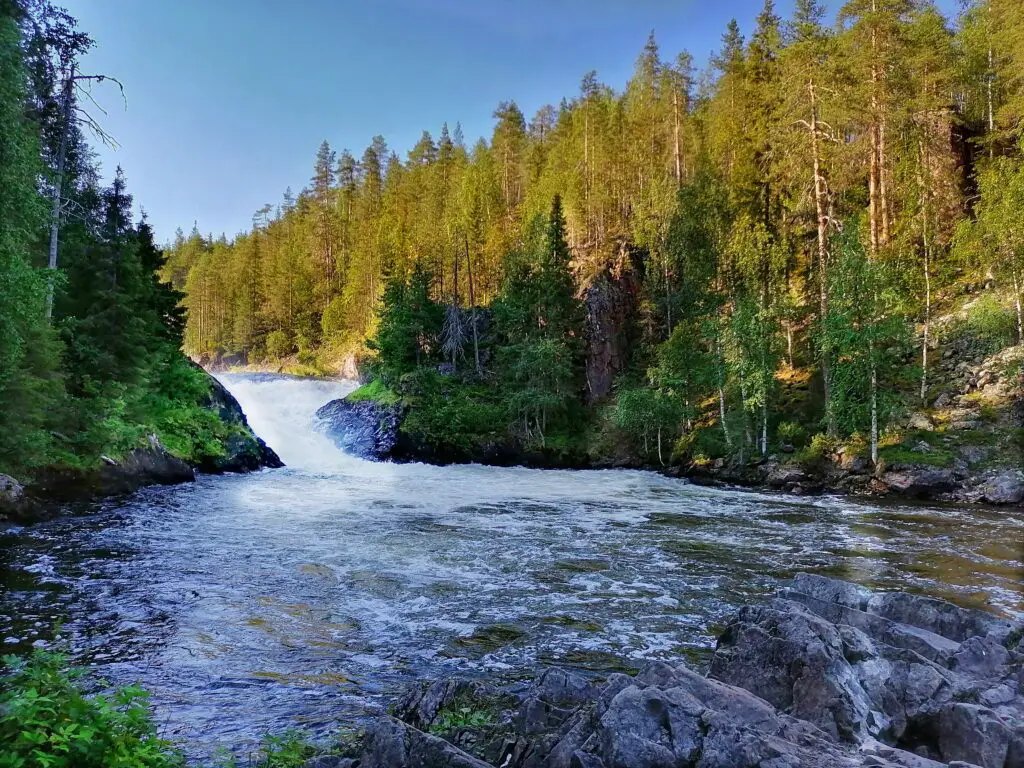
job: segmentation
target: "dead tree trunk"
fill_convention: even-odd
[[[61,134],[57,159],[57,174],[54,186],[50,227],[48,266],[50,273],[48,277],[46,304],[46,317],[48,321],[52,318],[55,286],[55,271],[58,265],[58,249],[60,220],[62,209],[62,191],[69,139],[73,90],[75,79],[73,63],[63,87],[61,115]]]

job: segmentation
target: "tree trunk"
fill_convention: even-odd
[[[679,100],[679,95],[677,91],[673,91],[674,136],[674,156],[675,174],[677,187],[682,185],[682,167],[681,154],[680,131]]]
[[[471,260],[468,243],[468,237],[464,237],[468,284],[469,292],[470,310],[473,338],[475,367],[478,376],[482,374],[477,323],[475,295]]]
[[[48,262],[50,273],[48,277],[45,314],[48,321],[52,318],[55,286],[55,271],[58,265],[58,248],[60,221],[62,209],[62,191],[69,138],[74,80],[75,65],[72,64],[65,82],[62,98],[61,136],[59,144],[57,162],[57,175],[54,188],[51,217]]]
[[[929,213],[930,189],[925,180],[925,174],[927,170],[927,154],[924,143],[920,138],[918,142],[919,162],[919,185],[921,189],[921,229],[923,256],[923,268],[925,287],[925,302],[922,341],[922,372],[920,394],[922,402],[925,403],[927,398],[928,372],[929,359],[928,352],[930,337],[931,294],[930,265],[930,250]]]
[[[1024,315],[1022,315],[1022,307],[1019,278],[1017,269],[1015,265],[1012,270],[1012,276],[1013,280],[1015,305],[1017,320],[1017,327],[1018,345],[1024,344]]]
[[[815,85],[813,79],[808,83],[811,106],[810,130],[814,179],[814,191],[817,221],[817,235],[819,286],[819,320],[824,325],[828,312],[829,301],[828,292],[828,232],[829,216],[827,204],[827,183],[822,169],[820,139],[818,124],[818,106]],[[827,431],[830,436],[837,435],[837,427],[831,399],[831,375],[830,352],[826,345],[822,350],[821,362],[826,414]]]
[[[871,390],[870,394],[871,406],[871,460],[873,465],[877,465],[878,461],[878,413],[877,390],[877,368],[873,350],[873,343],[869,343],[870,367],[870,384]]]

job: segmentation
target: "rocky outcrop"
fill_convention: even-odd
[[[330,758],[338,766],[413,768],[734,768],[851,768],[858,766],[933,768],[944,765],[1019,768],[1024,767],[1024,649],[1020,648],[1023,625],[934,599],[900,592],[876,593],[852,584],[816,576],[800,575],[768,603],[744,608],[729,622],[705,676],[685,666],[654,661],[634,677],[615,673],[599,685],[567,670],[547,670],[523,693],[491,695],[480,682],[447,680],[421,686],[403,697],[390,716],[377,721],[353,756]],[[444,712],[478,713],[483,725],[461,724]]]
[[[0,474],[0,522],[7,521],[21,522],[32,518],[38,514],[38,503],[27,494],[23,485],[8,475]]]
[[[610,394],[615,377],[629,366],[631,351],[637,338],[636,321],[641,290],[642,277],[638,267],[639,260],[633,258],[624,242],[615,261],[607,266],[590,284],[584,296],[587,317],[586,374],[588,402],[596,402]]]
[[[398,441],[398,431],[404,411],[400,405],[386,405],[370,400],[365,400],[353,402],[347,399],[339,399],[327,403],[316,412],[317,428],[332,439],[343,451],[369,460],[386,460],[391,458]]]
[[[239,403],[219,381],[210,376],[210,392],[205,406],[216,412],[221,420],[230,428],[230,433],[224,441],[224,455],[204,457],[198,467],[200,471],[210,473],[239,472],[252,472],[264,467],[277,468],[284,466],[277,454],[271,449],[252,430]]]

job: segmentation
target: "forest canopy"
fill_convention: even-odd
[[[457,124],[426,132],[403,159],[377,135],[360,155],[321,144],[308,187],[256,212],[251,230],[230,240],[179,232],[170,249],[164,277],[186,294],[186,351],[200,358],[227,356],[254,363],[293,359],[313,369],[334,370],[346,354],[365,351],[367,340],[392,331],[397,285],[415,287],[440,308],[494,307],[499,319],[537,231],[559,198],[569,272],[578,298],[603,275],[633,270],[641,277],[630,368],[618,379],[622,425],[666,421],[678,436],[712,407],[727,445],[766,451],[770,423],[779,422],[778,383],[785,370],[810,374],[820,395],[814,422],[829,434],[870,433],[874,456],[879,432],[899,408],[929,398],[934,303],[955,285],[983,279],[1000,284],[1020,341],[1024,245],[1016,231],[1024,186],[1020,141],[1024,102],[1024,9],[1016,0],[972,0],[957,19],[947,19],[930,1],[848,0],[830,20],[818,0],[798,0],[792,18],[782,19],[768,0],[749,32],[730,22],[708,67],[699,73],[689,52],[665,55],[652,34],[637,59],[633,76],[620,92],[587,72],[576,93],[527,117],[512,100],[496,106],[492,135],[469,146]],[[506,349],[483,367],[532,367]],[[420,334],[422,353],[442,348]],[[582,321],[566,338],[586,334]],[[573,394],[583,399],[586,381]]]

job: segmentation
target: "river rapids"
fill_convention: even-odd
[[[374,464],[345,455],[312,428],[315,409],[351,390],[351,383],[239,375],[221,377],[245,410],[252,426],[289,466],[250,475],[204,476],[192,485],[149,489],[46,524],[0,532],[0,651],[20,652],[52,638],[55,625],[76,661],[91,664],[112,683],[139,682],[150,690],[163,734],[207,755],[217,744],[242,750],[268,732],[294,726],[318,731],[374,713],[411,680],[455,674],[523,679],[545,665],[565,665],[596,675],[635,667],[651,658],[700,660],[708,653],[723,619],[739,606],[765,595],[798,570],[820,573],[875,587],[907,589],[1019,617],[1024,615],[1024,516],[1011,510],[878,504],[834,497],[808,498],[704,488],[650,473],[631,471],[560,471],[483,467]]]

